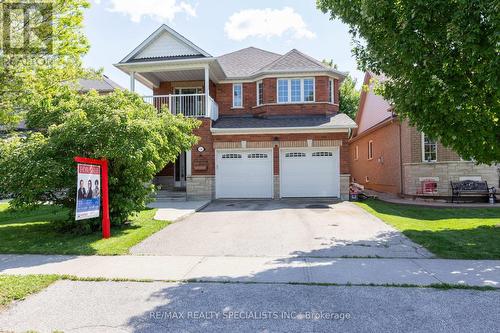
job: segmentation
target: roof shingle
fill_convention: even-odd
[[[281,55],[253,47],[249,47],[217,57],[217,60],[222,68],[227,77],[242,77],[249,76],[267,65],[280,58]]]

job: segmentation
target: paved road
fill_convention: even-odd
[[[323,257],[327,258],[348,256],[353,257],[418,258],[432,257],[428,251],[412,242],[395,229],[350,202],[306,201],[302,200],[215,201],[206,208],[163,230],[131,249],[132,254],[166,255],[267,257],[278,256]]]
[[[500,292],[494,291],[451,290],[447,291],[423,288],[354,287],[308,286],[277,284],[193,284],[117,282],[81,282],[61,281],[0,314],[0,330],[51,332],[55,330],[67,332],[228,332],[330,332],[338,331],[365,332],[494,332],[500,330]]]

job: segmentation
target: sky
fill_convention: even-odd
[[[316,9],[314,0],[193,0],[91,0],[91,8],[85,11],[85,31],[92,47],[83,60],[87,67],[102,69],[104,74],[125,88],[129,87],[129,77],[114,66],[161,25],[166,24],[213,56],[217,56],[247,47],[252,46],[283,54],[295,48],[319,60],[332,58],[339,70],[348,72],[357,79],[359,88],[363,79],[363,73],[357,70],[356,60],[351,52],[352,45],[347,26],[338,20],[330,21],[329,16]],[[136,88],[139,93],[150,94],[150,90],[136,83]]]

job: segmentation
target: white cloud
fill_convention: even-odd
[[[309,29],[301,16],[292,8],[288,7],[281,9],[273,9],[269,8],[263,9],[248,9],[237,12],[231,15],[225,25],[225,32],[230,39],[240,41],[252,36],[270,38],[276,36],[281,36],[286,32],[291,31],[293,38],[306,38],[310,39],[316,37],[316,34]]]
[[[177,14],[184,13],[188,16],[195,17],[196,15],[196,10],[192,5],[183,1],[173,0],[110,0],[111,6],[108,10],[121,13],[128,15],[133,22],[139,23],[143,17],[149,17],[157,21],[163,22],[167,20],[172,22]]]

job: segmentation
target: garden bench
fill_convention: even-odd
[[[450,181],[452,192],[452,198],[451,202],[453,203],[455,198],[459,198],[464,195],[485,196],[489,197],[490,193],[494,193],[494,187],[488,187],[487,182],[483,181],[463,180],[465,181]]]

